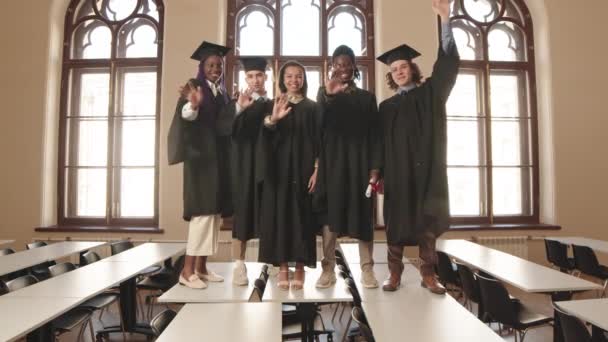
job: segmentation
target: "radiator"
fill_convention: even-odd
[[[476,237],[473,239],[476,243],[495,249],[502,251],[506,253],[520,257],[526,259],[528,258],[528,244],[529,236],[502,236],[500,237]]]

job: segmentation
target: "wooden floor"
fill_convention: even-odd
[[[545,295],[532,295],[513,288],[509,288],[510,293],[521,300],[524,305],[537,312],[552,316],[552,311],[550,297]],[[335,307],[323,306],[322,311],[322,316],[327,328],[333,327],[335,333],[333,336],[334,341],[341,341],[344,330],[348,321],[348,307],[340,320],[337,316],[332,323],[331,320]],[[528,332],[525,339],[526,342],[548,342],[552,341],[552,327],[546,326]],[[108,312],[103,313],[103,325],[115,325],[118,321],[117,306],[113,305]],[[77,336],[77,332],[72,332],[61,335],[59,341],[76,341]],[[126,341],[146,341],[146,338],[140,335],[134,335],[126,334]],[[593,292],[576,294],[574,299],[594,298],[598,295]],[[93,320],[94,328],[96,331],[102,327],[102,323],[98,318],[100,314],[96,313]],[[123,341],[122,334],[111,334],[109,341]],[[514,341],[513,333],[505,333],[503,337],[505,341]],[[164,305],[154,305],[154,313],[158,313],[167,307]],[[84,336],[84,341],[91,341],[90,334],[87,329]],[[171,305],[170,307],[175,310],[179,310],[180,305]],[[498,326],[493,323],[492,328],[498,332]],[[342,309],[340,308],[337,315],[338,317]],[[326,341],[325,337],[319,341]],[[476,307],[472,308],[476,313]]]

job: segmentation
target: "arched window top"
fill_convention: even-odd
[[[272,55],[274,52],[274,14],[268,7],[258,4],[245,6],[237,16],[237,37],[236,54],[241,55]]]
[[[366,23],[365,18],[358,8],[354,6],[342,4],[333,8],[328,15],[328,54],[331,54],[338,45],[345,44],[352,48],[356,56],[364,56],[367,54],[366,35]]]
[[[68,24],[66,28],[65,46],[70,46],[69,55],[71,59],[99,59],[122,58],[153,58],[158,56],[158,43],[163,38],[159,35],[162,4],[159,0],[73,0],[66,14]],[[116,41],[111,40],[116,36]]]

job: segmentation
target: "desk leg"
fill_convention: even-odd
[[[55,335],[52,327],[52,323],[50,322],[46,324],[27,334],[26,341],[29,342],[55,342]]]
[[[119,287],[120,291],[120,307],[122,319],[122,325],[124,328],[124,332],[141,334],[148,336],[155,336],[148,323],[138,323],[136,315],[137,310],[136,307],[137,303],[136,286],[136,277],[133,277],[121,283]],[[110,326],[98,331],[96,336],[98,337],[112,333],[116,333],[123,332],[122,326]]]
[[[564,337],[562,332],[561,327],[557,313],[554,310],[553,338],[553,342],[565,342]],[[573,295],[573,292],[556,292],[551,294],[552,302],[561,301],[566,301],[571,299]]]
[[[302,342],[314,342],[314,322],[316,314],[316,307],[314,303],[298,303],[297,308],[298,315],[302,323]]]
[[[605,332],[604,330],[594,325],[592,325],[592,342],[607,342],[608,340],[604,334]]]

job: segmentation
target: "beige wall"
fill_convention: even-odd
[[[608,11],[608,2],[601,0],[587,0],[584,6],[565,0],[527,0],[534,18],[538,79],[541,155],[542,214],[544,221],[563,225],[562,234],[584,235],[608,239],[608,232],[603,225],[608,219],[608,211],[603,208],[608,185],[604,177],[608,170],[608,157],[604,150],[608,144],[604,129],[608,123],[603,90],[608,75],[602,59],[608,52],[602,30],[603,14]],[[51,234],[34,234],[33,226],[55,223],[57,114],[63,16],[68,0],[39,1],[35,7],[25,2],[13,1],[5,5],[5,16],[1,22],[0,35],[3,48],[0,66],[2,85],[3,122],[0,128],[0,152],[3,158],[0,181],[0,239],[18,239],[19,246],[35,237],[44,238]],[[166,1],[166,16],[161,109],[160,226],[166,230],[164,236],[130,235],[135,238],[184,239],[186,225],[181,220],[181,166],[167,167],[165,149],[167,132],[173,109],[177,86],[194,73],[197,63],[188,59],[192,49],[203,39],[222,42],[225,38],[226,5],[224,0],[205,1],[204,9],[199,0]],[[437,45],[436,22],[428,1],[377,0],[375,4],[376,53],[380,53],[406,40],[423,53],[420,63],[425,75],[429,75]],[[381,81],[386,68],[378,63],[376,81],[380,100],[389,94]],[[449,236],[468,237],[471,233],[449,233]],[[524,231],[515,234],[537,235],[542,233]],[[103,234],[81,235],[97,238]]]

